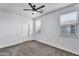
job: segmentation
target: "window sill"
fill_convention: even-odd
[[[60,34],[60,37],[72,38],[79,39],[79,37],[77,35],[73,35],[65,34]]]

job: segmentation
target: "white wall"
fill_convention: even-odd
[[[25,24],[29,23],[29,22],[33,20],[31,19],[30,18],[19,15],[10,13],[4,11],[0,11],[0,48],[12,45],[16,44],[29,40],[28,38],[27,40],[28,34],[28,29],[27,24],[25,27]]]
[[[55,12],[51,12],[51,13],[43,16],[35,19],[36,20],[42,20],[42,22],[41,33],[37,34],[36,32],[34,38],[34,39],[42,42],[50,45],[53,46],[63,49],[69,51],[73,53],[79,54],[79,39],[75,37],[74,38],[70,37],[64,37],[60,36],[60,29],[59,22],[59,18],[58,18],[60,14],[69,12],[73,11],[77,11],[75,10],[79,11],[79,6],[78,8],[79,4],[75,4],[77,5],[72,6],[59,10]]]

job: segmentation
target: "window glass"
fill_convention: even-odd
[[[76,26],[75,25],[71,25],[71,34],[75,34],[76,28],[75,29]]]
[[[35,30],[38,31],[40,30],[41,26],[41,20],[39,20],[35,22]]]
[[[76,29],[77,24],[76,26],[77,20],[78,12],[73,12],[65,14],[64,14],[60,16],[60,22],[59,20],[60,24],[61,28],[60,26],[61,30],[61,34],[68,35],[75,35],[75,33],[77,32]]]
[[[63,34],[73,34],[71,35],[75,34],[76,28],[75,27],[77,26],[73,25],[68,25],[70,26],[66,25],[68,26],[62,26],[61,30]]]

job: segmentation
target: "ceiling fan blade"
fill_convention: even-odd
[[[24,9],[22,10],[32,11],[32,9]]]
[[[37,10],[42,8],[46,6],[44,5],[41,6],[35,9]]]
[[[34,9],[31,3],[28,3],[32,9]]]

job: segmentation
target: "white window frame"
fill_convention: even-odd
[[[75,11],[67,12],[59,15],[59,23],[60,29],[60,35],[63,36],[73,37],[72,36],[74,37],[75,36],[77,37],[78,36],[78,32],[77,28],[78,30],[77,26],[79,25],[77,25],[79,21],[78,18],[78,14],[79,14],[77,10]],[[71,13],[74,13],[72,12],[77,12],[77,14],[76,19],[77,17],[76,22],[74,25],[76,26],[75,29],[75,35],[74,35],[63,34],[61,31],[62,30],[61,27],[60,20],[60,16]]]

